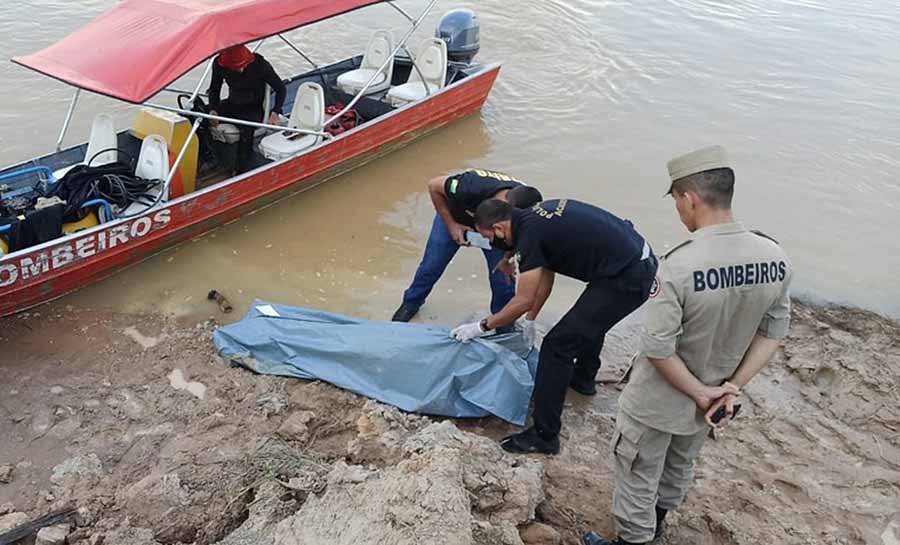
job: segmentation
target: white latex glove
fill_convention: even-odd
[[[452,338],[465,343],[469,342],[471,340],[485,335],[488,331],[482,330],[480,321],[461,325],[453,329],[450,334]]]
[[[532,347],[534,346],[535,338],[536,337],[535,320],[530,320],[526,318],[522,322],[523,326],[523,330],[522,334],[527,346]]]

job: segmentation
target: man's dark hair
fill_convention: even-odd
[[[497,199],[489,199],[484,201],[477,207],[474,218],[475,225],[480,228],[489,229],[496,224],[510,219],[512,215],[513,207],[507,202]]]
[[[673,183],[672,190],[680,194],[692,191],[699,195],[702,200],[712,208],[726,210],[731,209],[735,179],[733,170],[729,168],[718,168],[694,174],[678,179]]]
[[[532,207],[543,200],[542,194],[536,187],[521,185],[523,186],[517,186],[508,191],[506,198],[507,202],[514,208],[524,209]]]

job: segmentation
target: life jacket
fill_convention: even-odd
[[[356,127],[359,122],[359,115],[355,109],[350,109],[334,121],[325,127],[324,131],[334,136]],[[337,102],[327,107],[325,111],[326,117],[330,118],[334,116],[344,109],[345,105],[341,102]]]

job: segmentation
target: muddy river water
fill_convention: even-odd
[[[893,0],[842,2],[819,0],[683,0],[653,1],[571,0],[455,2],[444,0],[419,32],[421,37],[431,33],[442,11],[461,5],[477,10],[482,27],[481,61],[503,61],[501,76],[483,110],[372,164],[236,222],[62,300],[75,308],[152,311],[204,316],[215,310],[204,298],[212,287],[227,294],[240,311],[255,298],[380,318],[389,318],[418,262],[434,214],[423,184],[431,176],[475,166],[508,171],[540,187],[546,196],[585,199],[632,220],[660,253],[686,236],[670,200],[660,198],[667,186],[665,162],[672,156],[706,144],[721,143],[729,148],[738,177],[736,210],[742,221],[779,239],[795,261],[797,293],[813,299],[847,303],[900,317],[900,181],[900,38],[900,6]],[[0,73],[0,164],[10,164],[52,150],[72,90],[4,61]],[[6,3],[0,18],[0,50],[4,59],[41,48],[72,31],[114,4],[114,0],[18,0]],[[291,36],[318,62],[335,60],[362,51],[372,29],[402,29],[406,21],[384,4],[296,31]],[[462,250],[424,307],[423,318],[451,325],[485,309],[489,295],[481,252]],[[120,127],[128,126],[135,109],[99,97],[83,96],[66,142],[85,140],[93,113],[114,112]],[[261,50],[284,77],[306,69],[301,59],[281,44],[266,43]],[[579,291],[575,283],[562,283],[548,308],[547,322],[566,310]],[[403,7],[416,13],[426,3],[400,0]]]

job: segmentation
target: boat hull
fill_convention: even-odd
[[[499,65],[493,65],[420,102],[395,111],[345,134],[324,145],[289,160],[264,167],[233,180],[198,191],[134,218],[112,222],[93,229],[8,255],[0,260],[0,316],[10,315],[52,300],[98,281],[186,240],[190,240],[222,224],[316,185],[393,151],[426,133],[479,110],[485,101],[499,72]]]

